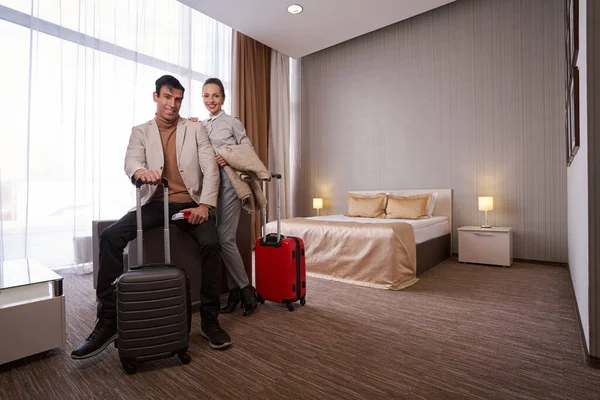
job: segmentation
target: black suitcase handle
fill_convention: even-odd
[[[136,189],[137,188],[142,188],[140,187],[144,184],[140,178],[138,178],[135,182]],[[161,180],[163,187],[168,188],[168,182],[166,178],[162,177]]]
[[[148,263],[148,264],[133,266],[128,269],[131,270],[135,270],[143,268],[156,268],[160,267],[173,268],[178,267],[174,264],[162,263]]]
[[[143,237],[141,205],[141,188],[144,184],[141,179],[138,178],[135,182],[136,190],[136,212],[138,245],[137,250],[138,266],[142,266],[144,264],[143,259]],[[168,187],[168,181],[163,177],[161,180],[164,192],[163,196],[164,210],[164,241],[165,263],[160,265],[171,264],[170,245],[169,220]]]
[[[284,236],[275,234],[276,233],[271,233],[263,237],[260,238],[260,245],[263,246],[274,247],[279,248],[281,245],[283,241],[281,240],[285,237]]]

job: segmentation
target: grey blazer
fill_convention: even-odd
[[[176,139],[176,147],[177,161],[181,175],[190,195],[195,202],[217,207],[220,179],[220,174],[214,151],[207,134],[201,123],[180,118],[177,126]],[[145,123],[134,127],[131,134],[125,157],[125,172],[132,182],[135,171],[141,169],[156,170],[161,173],[164,166],[164,155],[159,131],[155,120],[153,119]],[[152,197],[158,187],[150,185],[144,185],[141,190],[142,200],[142,205],[146,204]]]

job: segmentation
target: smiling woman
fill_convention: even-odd
[[[205,79],[214,75],[221,76],[228,90],[231,73],[231,29],[174,0],[117,1],[51,0],[36,2],[32,10],[31,3],[18,0],[0,0],[0,37],[12,39],[0,41],[0,54],[11,54],[11,63],[0,63],[0,73],[5,77],[3,90],[11,95],[0,97],[0,162],[2,190],[11,192],[10,204],[5,201],[2,206],[1,257],[6,259],[35,258],[53,268],[75,264],[73,239],[90,236],[92,220],[117,218],[134,205],[133,189],[123,171],[123,160],[131,127],[147,120],[156,111],[149,90],[160,75],[171,74],[178,78],[186,88],[200,88]],[[182,115],[191,115],[190,110],[203,110],[201,89],[196,89],[198,94],[188,93],[165,98],[171,113],[177,103]]]

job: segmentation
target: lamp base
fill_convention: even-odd
[[[483,210],[485,211],[484,224],[481,225],[481,228],[486,229],[492,228],[493,227],[489,224],[488,223],[488,215],[487,217],[488,210]]]

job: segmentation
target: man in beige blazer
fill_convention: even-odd
[[[166,75],[157,80],[153,98],[157,105],[155,119],[133,128],[125,156],[125,172],[133,184],[139,178],[144,184],[142,188],[142,225],[144,231],[163,225],[163,190],[157,190],[163,176],[169,183],[169,209],[170,217],[179,212],[191,212],[187,224],[181,225],[200,246],[202,255],[200,300],[201,332],[212,348],[225,348],[231,344],[231,338],[220,326],[218,319],[220,304],[221,272],[222,262],[217,237],[215,208],[217,204],[220,180],[220,173],[211,143],[201,123],[192,122],[178,116],[185,89],[174,76]],[[113,283],[123,271],[123,252],[128,243],[136,237],[136,215],[134,209],[103,231],[100,237],[100,263],[97,288],[98,305],[96,326],[93,332],[82,344],[72,351],[71,358],[84,359],[98,354],[117,338],[116,313]]]

